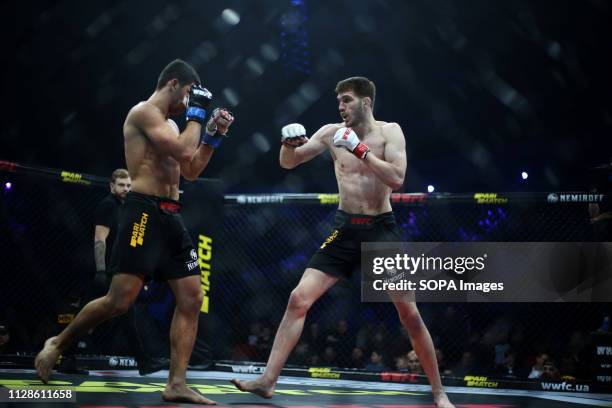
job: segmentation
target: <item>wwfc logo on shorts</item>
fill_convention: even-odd
[[[373,218],[365,217],[351,217],[349,222],[353,225],[370,225],[374,223],[374,219]]]
[[[147,213],[143,213],[141,218],[140,223],[134,223],[133,228],[130,244],[130,246],[135,247],[138,245],[142,246],[146,228],[146,225],[149,217]]]

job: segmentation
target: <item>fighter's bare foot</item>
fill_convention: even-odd
[[[455,408],[455,407],[449,400],[446,394],[442,393],[434,397],[434,402],[436,407],[439,408]]]
[[[51,337],[45,341],[44,347],[38,354],[35,359],[34,365],[38,376],[43,383],[47,384],[52,370],[61,352],[56,345],[56,337]]]
[[[232,379],[230,382],[236,386],[240,391],[253,393],[263,398],[270,399],[274,395],[275,386],[267,384],[259,378],[252,381],[241,381],[237,379]]]
[[[162,393],[162,397],[164,401],[169,402],[194,403],[208,405],[216,405],[216,402],[209,399],[200,394],[184,385],[170,386],[172,385],[167,385]]]

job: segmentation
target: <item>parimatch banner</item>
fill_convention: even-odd
[[[204,297],[199,316],[198,331],[190,365],[203,367],[211,365],[213,353],[212,345],[214,341],[213,337],[214,329],[214,302],[216,297],[215,282],[218,277],[218,251],[222,229],[223,209],[223,197],[221,181],[212,179],[200,179],[182,184],[184,194],[180,197],[183,204],[182,212],[186,227],[191,236],[195,249],[200,269],[200,283]]]
[[[417,301],[438,302],[612,302],[612,242],[566,242],[466,243],[412,243],[362,243],[361,267],[362,271],[362,301],[373,302],[385,302],[405,295]]]

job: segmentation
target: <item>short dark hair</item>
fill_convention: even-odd
[[[375,99],[376,89],[374,82],[364,77],[351,77],[346,79],[339,81],[336,86],[335,91],[338,94],[344,92],[351,91],[361,98],[366,97],[370,97],[373,108]]]
[[[177,79],[180,85],[185,85],[194,83],[200,84],[200,77],[192,66],[183,60],[179,59],[176,59],[169,63],[162,71],[158,79],[157,88],[158,90],[164,87],[169,80]]]
[[[120,168],[113,171],[113,172],[111,176],[111,183],[115,183],[116,180],[120,178],[128,178],[129,176],[128,170]]]

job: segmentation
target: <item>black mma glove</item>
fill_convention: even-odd
[[[204,124],[206,114],[206,110],[212,101],[212,93],[200,85],[195,84],[191,86],[188,97],[186,116],[186,121],[195,121],[201,124]]]

